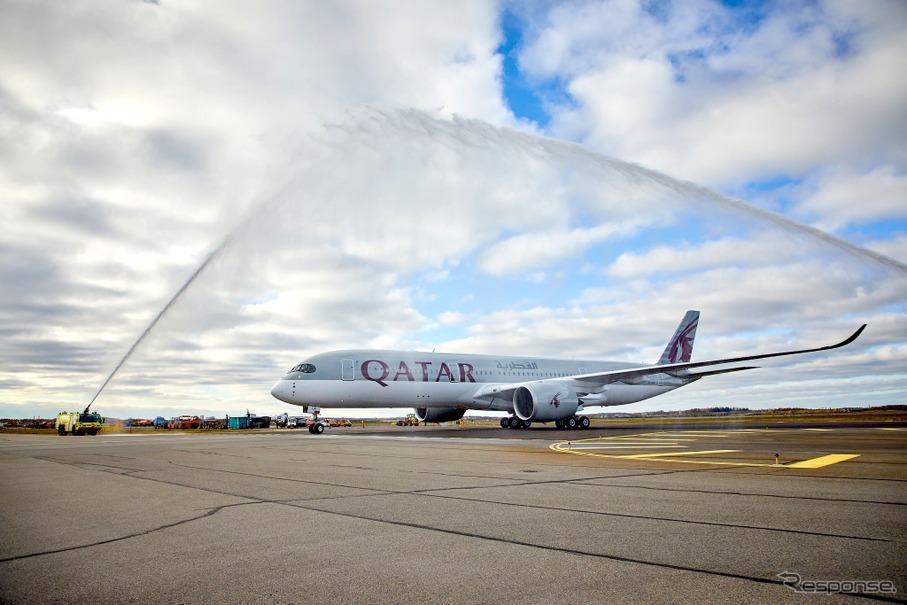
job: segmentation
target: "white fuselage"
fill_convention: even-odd
[[[347,350],[318,354],[296,366],[271,388],[271,394],[277,399],[294,405],[350,408],[415,407],[419,418],[437,422],[461,418],[465,410],[491,410],[513,413],[511,428],[536,421],[566,423],[571,429],[579,419],[583,427],[589,426],[589,418],[576,416],[584,407],[624,405],[654,397],[708,376],[755,369],[742,363],[762,359],[827,351],[845,346],[856,340],[865,328],[865,323],[848,338],[836,344],[812,348],[692,362],[690,357],[700,312],[689,310],[684,316],[655,365],[633,365],[627,363],[385,350]]]
[[[514,406],[509,396],[496,397],[495,393],[513,386],[548,381],[566,384],[582,396],[585,405],[610,406],[635,402],[673,390],[689,381],[662,374],[655,374],[636,381],[597,386],[586,384],[574,377],[590,373],[613,371],[637,366],[618,362],[572,361],[518,357],[369,350],[347,350],[316,355],[292,370],[272,387],[271,394],[279,400],[296,405],[350,408],[391,407],[459,407],[467,409],[509,411]]]

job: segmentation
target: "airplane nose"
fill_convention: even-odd
[[[271,395],[277,399],[285,402],[290,403],[287,397],[287,393],[286,389],[287,381],[281,380],[276,383],[270,390]]]

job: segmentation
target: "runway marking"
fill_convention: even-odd
[[[575,448],[579,447],[581,449],[636,449],[641,448],[645,449],[666,448],[686,447],[688,446],[665,445],[633,444],[623,445],[625,444],[611,445],[594,445],[578,444],[574,443],[572,447]]]
[[[704,459],[700,457],[739,453],[743,450],[721,449],[691,451],[686,443],[715,438],[725,438],[733,434],[762,433],[770,431],[758,430],[739,430],[714,432],[696,431],[681,435],[672,433],[648,433],[610,437],[602,437],[556,442],[550,445],[549,449],[560,453],[618,459],[649,460],[666,462],[731,466],[807,469],[816,469],[856,458],[860,454],[829,454],[805,460],[787,463],[774,463],[769,453],[747,452],[746,456],[763,455],[767,462],[748,462],[714,458]],[[616,453],[621,451],[644,449],[649,451],[640,453]],[[672,449],[677,451],[650,451],[657,450]]]
[[[631,455],[622,455],[617,457],[628,459],[651,458],[672,456],[703,455],[723,453],[732,453],[740,450],[706,450],[704,451],[672,452],[662,453],[635,454]]]
[[[812,469],[819,468],[858,457],[860,454],[832,454],[787,465],[787,468],[807,468]]]

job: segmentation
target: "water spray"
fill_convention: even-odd
[[[720,194],[705,187],[673,178],[662,173],[591,151],[581,146],[495,126],[479,120],[454,117],[447,121],[418,110],[386,110],[368,109],[350,113],[347,122],[326,126],[323,134],[312,137],[316,150],[326,154],[322,158],[332,157],[337,167],[345,163],[345,151],[351,146],[377,147],[374,143],[396,135],[408,141],[422,142],[451,149],[462,156],[467,156],[473,150],[493,150],[500,147],[520,152],[528,159],[551,164],[556,160],[571,166],[585,164],[605,173],[620,177],[632,184],[653,184],[683,196],[701,199],[824,243],[857,258],[869,260],[907,276],[907,264],[859,246],[822,230]],[[301,169],[298,175],[276,194],[252,206],[247,216],[207,256],[148,325],[116,365],[89,403],[90,407],[140,345],[198,278],[254,221],[261,211],[284,201],[284,194],[290,191],[308,175]],[[328,172],[330,167],[320,166],[321,171]],[[330,151],[340,152],[331,157]]]

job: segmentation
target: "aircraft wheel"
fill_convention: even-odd
[[[530,428],[531,424],[531,421],[529,420],[524,420],[522,426],[522,428],[526,428],[526,429]]]
[[[582,416],[578,418],[579,423],[579,427],[583,429],[588,429],[591,423],[588,417]]]
[[[566,419],[565,418],[564,425],[565,423],[565,428],[574,429],[577,427],[577,421],[576,417],[571,417]]]
[[[510,426],[508,417],[503,417],[500,422],[500,424],[501,428],[509,428]]]
[[[522,421],[518,418],[514,416],[515,417],[510,417],[509,422],[509,427],[512,429],[516,429],[521,428],[522,424]]]
[[[308,428],[308,432],[311,434],[314,434],[314,425],[310,425],[306,428]]]
[[[561,429],[565,428],[563,419],[557,419],[555,422],[556,428]]]
[[[313,434],[322,434],[324,431],[324,426],[321,424],[316,424],[314,425],[313,426]]]

